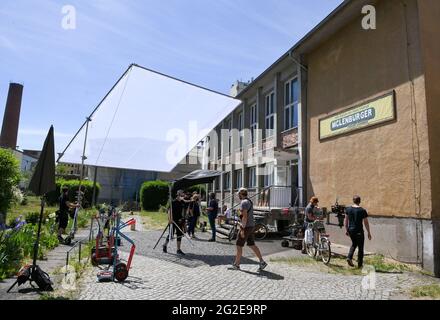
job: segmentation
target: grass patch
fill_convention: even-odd
[[[275,258],[269,260],[272,262],[285,263],[298,266],[312,266],[316,267],[316,271],[345,275],[364,275],[361,269],[349,267],[345,259],[334,255],[328,265],[323,264],[321,260],[317,260],[306,256],[297,256],[299,257]],[[364,266],[373,266],[376,272],[385,273],[401,273],[407,271],[415,271],[413,267],[400,263],[387,260],[383,255],[373,255],[364,257]]]
[[[317,265],[320,263],[319,262],[309,257],[304,257],[300,256],[298,257],[288,257],[276,258],[272,258],[271,257],[270,262],[281,263],[285,263],[290,265],[303,266]]]
[[[21,215],[26,216],[26,214],[33,213],[40,213],[41,207],[41,201],[39,197],[33,196],[27,196],[27,203],[26,205],[22,205],[17,203],[13,204],[10,210],[8,210],[7,217],[7,222],[20,216]],[[59,208],[45,205],[44,210],[51,213],[56,211]]]
[[[146,228],[152,230],[162,230],[168,223],[168,217],[166,213],[160,212],[143,211],[138,214],[142,217],[142,221],[145,227]]]
[[[428,285],[416,287],[411,290],[411,296],[415,298],[425,298],[440,299],[440,285],[436,284],[431,284],[433,285]]]
[[[364,262],[365,265],[371,265],[375,267],[376,272],[385,273],[401,273],[407,271],[407,272],[412,271],[414,271],[414,268],[408,265],[394,261],[390,260],[388,260],[382,255],[371,255],[373,256],[369,256],[365,257]]]

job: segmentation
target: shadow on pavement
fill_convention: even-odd
[[[262,271],[254,272],[246,270],[240,270],[241,272],[256,276],[261,278],[265,278],[278,281],[280,280],[284,280],[284,277],[280,275],[267,271]]]

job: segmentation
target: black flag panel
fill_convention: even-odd
[[[54,129],[52,125],[45,140],[43,148],[33,175],[28,188],[36,195],[39,196],[45,195],[46,193],[52,191],[56,189],[55,178],[55,161],[54,138]]]
[[[173,192],[179,189],[184,189],[195,185],[211,183],[218,177],[222,175],[222,172],[209,170],[197,170],[193,172],[174,182],[173,187]]]

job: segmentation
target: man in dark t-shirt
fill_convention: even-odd
[[[170,239],[175,232],[177,236],[177,254],[184,255],[181,249],[181,243],[183,235],[183,231],[185,223],[185,208],[184,195],[183,191],[179,190],[176,197],[172,202],[172,210],[169,210],[168,215],[169,221],[169,225],[171,226],[173,234],[168,234],[165,242],[163,246],[163,252],[167,254],[167,247]]]
[[[62,236],[63,235],[68,224],[68,214],[70,209],[79,207],[79,205],[70,202],[68,194],[69,188],[63,185],[62,189],[62,193],[59,199],[58,224],[59,222],[58,231],[58,240],[61,242],[65,241],[64,240]]]
[[[368,214],[366,210],[360,206],[361,200],[360,196],[354,196],[353,201],[354,205],[346,209],[345,225],[346,231],[346,235],[351,238],[352,244],[347,259],[348,264],[353,267],[354,265],[352,261],[356,248],[358,248],[358,267],[362,268],[363,264],[364,250],[364,246],[365,238],[363,224],[367,230],[368,234],[368,239],[371,240],[372,238],[369,225],[368,218]]]
[[[216,240],[216,220],[218,213],[218,208],[219,210],[218,204],[215,193],[211,193],[210,196],[210,200],[207,208],[208,214],[208,219],[210,224],[212,235],[211,240],[210,238],[209,242],[215,242]]]

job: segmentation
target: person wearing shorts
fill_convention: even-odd
[[[240,270],[240,262],[244,245],[247,244],[251,249],[260,261],[259,266],[260,271],[267,267],[267,263],[263,259],[261,253],[259,249],[255,244],[255,239],[254,235],[255,223],[253,213],[253,205],[252,201],[248,197],[248,191],[244,188],[240,188],[238,195],[241,201],[240,208],[241,215],[240,216],[240,230],[237,236],[236,249],[236,255],[235,260],[233,264],[233,269]]]

